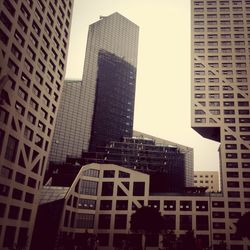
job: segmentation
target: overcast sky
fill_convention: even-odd
[[[68,59],[66,79],[81,79],[82,75],[88,28],[90,24],[99,20],[99,16],[103,16],[118,12],[129,19],[140,27],[139,42],[136,89],[134,129],[143,132],[178,143],[194,148],[194,166],[195,170],[219,170],[218,143],[205,139],[191,129],[190,123],[191,111],[190,92],[191,88],[190,81],[191,74],[190,61],[190,0],[74,0],[73,20],[72,21]]]

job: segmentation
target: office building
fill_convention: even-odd
[[[65,161],[67,155],[73,155],[79,158],[83,151],[94,150],[97,145],[106,145],[109,141],[114,140],[118,141],[125,136],[132,136],[134,109],[135,87],[137,61],[138,43],[139,27],[129,20],[118,13],[114,13],[106,17],[100,17],[100,20],[90,25],[88,35],[84,65],[82,83],[74,83],[80,88],[77,94],[73,81],[66,82],[67,88],[64,89],[65,93],[61,101],[62,106],[66,107],[69,101],[73,106],[67,107],[67,113],[63,114],[63,108],[59,108],[59,116],[61,119],[57,121],[55,134],[50,157],[50,162],[61,162]],[[73,130],[79,131],[80,127],[82,135],[78,136]],[[71,119],[74,113],[77,113],[77,118]],[[71,128],[67,130],[63,128],[63,124]],[[75,111],[74,109],[75,105],[79,105]],[[79,98],[82,101],[78,102]]]
[[[183,145],[164,139],[157,137],[144,133],[134,130],[133,132],[133,136],[140,138],[147,138],[152,140],[155,141],[156,145],[162,146],[170,145],[168,146],[177,148],[180,153],[184,155],[185,173],[185,186],[188,187],[192,187],[193,185],[193,181],[194,161],[194,153],[193,148]]]
[[[218,192],[220,191],[219,184],[219,173],[216,171],[194,171],[194,186],[199,187],[207,187],[206,192]]]
[[[64,79],[71,21],[73,4],[72,0],[51,1],[15,0],[1,0],[0,5],[0,94],[1,98],[0,107],[0,215],[0,249],[8,249],[16,244],[20,246],[26,242],[28,249],[32,236],[33,227],[39,199],[39,195],[47,162],[52,137],[54,130],[55,120]]]
[[[220,165],[221,187],[223,195],[221,202],[225,203],[224,212],[225,224],[220,231],[219,235],[213,235],[214,244],[217,245],[219,241],[225,241],[229,249],[247,249],[246,243],[233,236],[235,229],[235,223],[239,217],[250,209],[250,147],[249,143],[250,139],[250,116],[249,99],[250,89],[249,85],[250,79],[250,43],[249,39],[250,33],[250,1],[246,0],[222,0],[211,1],[205,0],[192,0],[192,80],[192,128],[204,137],[216,141],[220,142]]]
[[[67,173],[71,175],[68,169],[72,166],[72,170],[76,168],[76,164],[85,165],[90,163],[113,164],[125,167],[145,173],[150,174],[150,192],[156,192],[160,193],[167,192],[179,192],[183,190],[185,186],[185,167],[184,154],[180,153],[179,149],[176,147],[168,145],[158,145],[151,139],[131,137],[126,137],[121,141],[112,141],[104,147],[98,146],[94,152],[84,152],[81,158],[67,157],[67,164],[58,164],[50,166],[50,172],[55,173],[54,176],[59,175],[64,181],[68,181],[62,173]]]
[[[88,238],[99,241],[99,245],[98,249],[104,250],[120,248],[123,241],[129,242],[129,244],[138,249],[141,243],[141,233],[134,234],[130,229],[130,225],[131,215],[139,208],[143,206],[148,206],[158,210],[163,217],[166,223],[166,229],[172,230],[176,238],[181,238],[189,230],[193,230],[195,238],[198,240],[201,249],[205,249],[210,248],[214,250],[221,249],[222,236],[228,230],[225,226],[231,219],[226,217],[225,208],[227,206],[222,193],[206,193],[204,188],[190,187],[182,192],[174,193],[152,193],[149,191],[150,183],[149,175],[138,171],[112,164],[105,164],[93,163],[80,167],[71,182],[62,185],[59,179],[50,179],[43,188],[38,213],[35,229],[33,246],[35,250],[42,249],[54,249],[55,246],[59,247],[62,242],[71,242],[71,244],[83,246]],[[155,250],[162,248],[162,239],[164,232],[162,232],[158,235],[149,236],[147,241],[150,249]],[[243,249],[243,245],[241,241],[234,231],[229,235],[234,242],[230,249]],[[232,211],[230,216],[234,216],[238,213]],[[236,203],[229,203],[233,206]],[[44,238],[39,237],[43,234]]]
[[[149,193],[149,188],[150,182],[149,175],[127,168],[111,164],[102,164],[92,163],[82,167],[77,175],[70,185],[66,186],[50,185],[45,185],[42,192],[35,232],[34,243],[34,249],[53,249],[66,239],[70,238],[74,239],[73,244],[83,246],[86,239],[86,229],[88,233],[88,237],[99,241],[99,245],[98,249],[106,250],[121,247],[123,240],[127,240],[136,249],[140,249],[141,239],[141,233],[133,234],[130,230],[130,217],[137,209],[143,206],[150,206],[160,211],[166,222],[168,229],[174,231],[176,237],[183,235],[188,230],[194,229],[196,237],[201,240],[204,248],[209,246],[210,242],[209,220],[211,215],[210,196],[205,193],[191,193],[179,194],[173,193],[157,194]],[[159,249],[162,239],[162,234],[149,237],[148,242],[152,250]],[[41,233],[45,236],[42,240]]]
[[[82,128],[83,120],[86,118],[82,112],[83,108],[82,81],[77,80],[65,80],[64,84],[57,116],[50,154],[49,160],[55,162],[60,162],[65,161],[67,155],[70,154],[73,156],[77,156],[81,155],[83,147],[84,134]]]
[[[68,155],[65,163],[51,163],[46,175],[45,181],[52,175],[62,179],[62,183],[67,182],[73,178],[80,169],[81,166],[91,163],[109,164],[113,164],[133,169],[150,175],[150,192],[156,192],[160,193],[169,192],[181,192],[185,187],[189,187],[193,186],[193,149],[170,141],[165,140],[137,131],[133,131],[134,137],[125,137],[118,141],[111,141],[103,146],[97,146],[95,150],[82,153],[81,157],[75,157],[75,155]],[[67,113],[67,108],[63,114]],[[69,172],[71,168],[72,173]]]

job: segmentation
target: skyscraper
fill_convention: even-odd
[[[250,87],[249,88],[250,79],[250,1],[246,0],[220,1],[196,0],[192,0],[192,118],[192,127],[204,137],[220,142],[220,160],[222,192],[223,192],[222,202],[225,203],[225,213],[224,217],[225,225],[223,226],[224,232],[220,234],[215,234],[213,240],[224,240],[230,244],[230,249],[243,249],[238,240],[232,236],[235,230],[234,223],[238,217],[250,209],[250,147],[249,143],[250,139],[250,113],[249,103]]]
[[[77,83],[80,87],[77,94],[75,91],[74,82],[67,83],[64,96],[71,96],[71,102],[73,106],[70,107],[68,98],[62,98],[58,117],[62,117],[56,124],[55,134],[50,157],[50,161],[65,161],[67,155],[81,156],[82,151],[86,151],[90,148],[93,150],[97,145],[104,144],[112,140],[118,140],[124,136],[132,136],[135,90],[139,27],[129,20],[118,13],[114,13],[106,17],[100,17],[100,20],[90,25],[88,35],[85,58],[82,82],[81,86]],[[81,135],[77,137],[74,132],[75,128],[77,131],[81,130]],[[77,118],[71,119],[73,113],[77,113]],[[67,112],[63,114],[65,105],[68,105]],[[77,102],[77,108],[74,110],[73,105]],[[77,95],[77,100],[72,96]]]
[[[39,199],[39,193],[42,183],[51,143],[51,139],[54,130],[55,120],[64,79],[70,28],[73,4],[72,0],[59,1],[25,0],[17,1],[1,0],[0,5],[0,95],[1,99],[0,108],[0,214],[0,249],[8,249],[16,244],[21,245],[28,239],[28,246],[32,236],[33,226]]]

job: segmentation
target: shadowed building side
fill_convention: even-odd
[[[134,109],[135,89],[136,71],[135,67],[130,64],[125,60],[115,55],[104,50],[100,50],[98,57],[98,66],[96,90],[95,104],[89,151],[95,151],[97,146],[104,146],[111,141],[119,141],[125,136],[127,137],[132,136],[133,126]]]

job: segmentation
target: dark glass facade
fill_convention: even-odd
[[[98,56],[98,66],[95,103],[90,143],[90,147],[89,148],[91,151],[96,150],[96,146],[104,146],[111,141],[118,141],[125,136],[132,136],[133,130],[134,101],[135,95],[136,68],[123,59],[110,52],[104,50],[100,50]]]
[[[77,162],[83,165],[95,162],[100,163],[108,163],[126,167],[146,173],[150,175],[150,193],[177,192],[184,191],[186,174],[185,163],[185,155],[176,147],[165,145],[159,145],[150,139],[144,139],[133,137],[126,137],[121,141],[113,141],[106,144],[106,146],[98,146],[95,151],[83,153],[82,158],[81,159],[69,158],[67,159],[69,163],[75,164]]]

